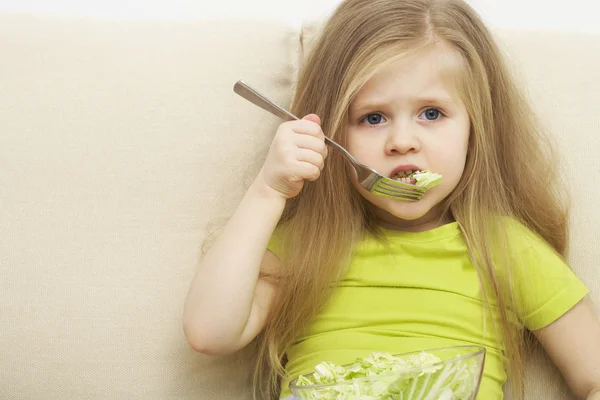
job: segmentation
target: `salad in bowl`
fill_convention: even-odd
[[[478,346],[453,346],[395,355],[381,352],[375,352],[364,358],[357,358],[353,364],[338,365],[325,361],[316,365],[313,373],[300,376],[289,383],[294,400],[475,400],[478,391],[485,361],[486,348]]]

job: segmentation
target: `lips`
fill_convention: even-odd
[[[389,177],[393,178],[398,177],[404,177],[412,175],[414,173],[422,170],[421,168],[413,164],[404,164],[406,165],[402,165],[395,167],[389,175]]]
[[[416,180],[413,175],[417,172],[421,171],[421,168],[413,164],[406,164],[395,167],[390,174],[390,178],[404,183],[411,184],[416,184]]]

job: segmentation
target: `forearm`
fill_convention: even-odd
[[[236,342],[240,337],[246,325],[252,306],[255,288],[259,275],[261,262],[269,240],[282,214],[285,204],[285,199],[254,184],[250,187],[226,226],[200,264],[190,287],[184,310],[184,325],[189,342],[206,343],[218,341],[219,345]]]

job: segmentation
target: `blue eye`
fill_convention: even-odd
[[[360,121],[369,125],[377,125],[385,121],[384,117],[380,114],[376,113],[371,113],[373,114],[369,114]]]
[[[443,115],[439,109],[433,108],[428,108],[419,116],[424,116],[424,120],[425,119],[429,121],[434,121],[438,119]]]

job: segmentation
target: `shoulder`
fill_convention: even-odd
[[[520,283],[526,283],[535,280],[544,280],[555,279],[559,280],[572,278],[572,272],[564,256],[557,251],[539,234],[518,219],[511,217],[502,217],[499,228],[505,233],[505,247],[495,248],[496,272],[503,277],[507,274],[511,274],[513,279]]]
[[[509,246],[512,252],[518,254],[529,252],[537,253],[536,252],[560,257],[560,256],[545,239],[536,232],[514,217],[503,217],[500,222],[501,228],[506,234]]]
[[[524,224],[513,218],[505,220],[504,224],[512,251],[510,256],[512,279],[512,288],[518,314],[525,326],[532,331],[548,325],[566,312],[588,293],[588,289],[569,266],[567,260],[539,235]]]
[[[577,279],[565,256],[559,252],[539,234],[523,223],[514,218],[507,218],[505,226],[509,249],[508,259],[510,266],[506,266],[513,274],[513,278],[519,281],[519,284],[524,285],[524,291],[531,289],[532,281],[539,282],[539,287],[555,286],[555,290]]]

